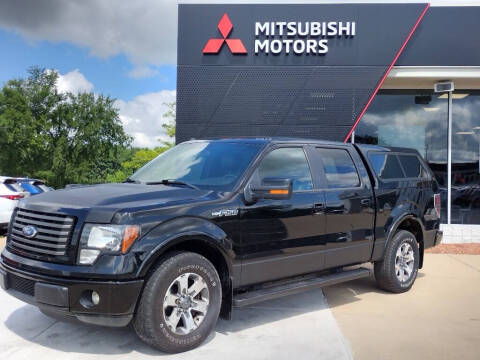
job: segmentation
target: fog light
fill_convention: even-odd
[[[98,293],[96,291],[92,291],[91,296],[91,300],[93,304],[94,305],[98,305],[100,301],[100,297]]]

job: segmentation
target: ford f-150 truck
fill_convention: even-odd
[[[431,170],[415,150],[298,139],[271,138],[195,140],[177,145],[141,168],[123,183],[73,187],[41,194],[21,201],[13,213],[0,263],[0,284],[9,293],[36,306],[49,315],[75,318],[86,323],[110,326],[125,326],[131,323],[139,337],[151,346],[166,352],[182,352],[198,346],[214,328],[219,316],[229,318],[233,308],[336,283],[370,276],[370,269],[360,264],[372,263],[376,280],[381,288],[397,293],[410,290],[423,263],[424,250],[441,242],[439,188]]]

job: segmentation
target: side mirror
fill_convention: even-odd
[[[293,183],[291,179],[281,178],[264,178],[259,185],[255,184],[251,184],[245,188],[244,194],[246,202],[252,203],[258,200],[263,199],[287,199],[291,198],[292,190]]]

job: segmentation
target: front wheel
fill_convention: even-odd
[[[183,352],[194,348],[203,342],[214,328],[220,312],[222,293],[219,277],[215,267],[204,257],[198,254],[189,252],[181,252],[168,257],[159,265],[146,283],[133,324],[136,333],[146,343],[164,352],[173,353]]]
[[[405,230],[399,230],[393,237],[386,247],[385,251],[384,260],[374,263],[374,269],[376,281],[380,288],[396,293],[406,292],[411,288],[417,276],[419,263],[419,252],[417,240],[413,234]]]

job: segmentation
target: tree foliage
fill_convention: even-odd
[[[126,160],[121,163],[121,168],[106,177],[106,182],[121,182],[130,176],[137,170],[144,165],[156,157],[163,152],[169,148],[167,147],[158,147],[154,149],[132,149],[130,156]]]
[[[162,124],[162,126],[165,130],[168,136],[169,137],[174,140],[175,139],[176,131],[176,104],[177,103],[173,102],[164,104],[168,106],[168,110],[162,117],[166,119],[166,123]],[[170,141],[164,141],[163,144],[168,147],[170,147],[174,146],[174,143]]]
[[[128,149],[131,139],[124,131],[112,98],[91,93],[65,94],[59,93],[56,86],[58,76],[56,72],[34,67],[29,70],[29,76],[25,79],[16,79],[8,81],[0,91],[0,173],[13,176],[26,176],[44,179],[52,186],[61,187],[69,183],[92,183],[104,181],[107,176],[121,168],[121,156]]]

